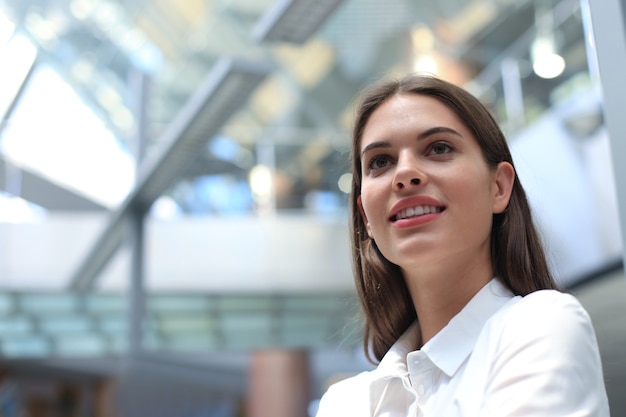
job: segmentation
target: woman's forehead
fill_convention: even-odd
[[[391,139],[393,135],[401,131],[410,132],[415,135],[434,127],[446,127],[459,132],[465,136],[472,137],[473,133],[468,124],[459,117],[456,112],[438,98],[423,94],[405,93],[395,95],[384,102],[373,111],[364,125],[361,135],[355,144],[359,150],[364,146],[366,142]]]

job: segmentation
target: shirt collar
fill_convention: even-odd
[[[483,327],[489,318],[510,300],[514,295],[499,279],[495,278],[485,285],[456,316],[451,319],[449,323],[421,348],[435,365],[450,377],[454,375],[464,361],[472,351]],[[418,322],[416,320],[391,347],[378,365],[377,370],[381,376],[403,376],[408,374],[406,362],[407,355],[418,348],[419,333],[420,333]]]
[[[420,332],[418,322],[414,321],[402,335],[390,348],[381,360],[377,367],[377,371],[386,376],[403,376],[407,374],[406,358],[409,353],[417,348]]]
[[[430,360],[449,377],[453,376],[473,350],[479,336],[485,324],[489,318],[515,296],[498,278],[494,278],[485,285],[457,315],[453,317],[447,325],[422,347],[422,351],[427,354]]]

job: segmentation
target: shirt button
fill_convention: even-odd
[[[425,392],[425,388],[423,384],[420,384],[418,387],[418,393],[421,397],[422,394],[423,396]]]

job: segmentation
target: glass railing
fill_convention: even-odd
[[[195,294],[151,294],[147,296],[143,338],[144,349],[149,352],[171,352],[242,351],[274,347],[320,348],[331,346],[353,347],[360,339],[360,324],[355,320],[357,312],[356,298],[352,295],[331,295],[327,294],[305,295],[223,295]],[[0,354],[5,357],[22,358],[114,356],[124,355],[128,346],[129,320],[126,295],[120,294],[78,294],[51,292],[5,292],[0,295]]]

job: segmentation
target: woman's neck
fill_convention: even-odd
[[[465,262],[458,265],[453,262],[449,262],[426,272],[423,267],[404,270],[404,275],[419,321],[422,339],[421,345],[425,344],[441,330],[455,315],[459,313],[481,288],[489,282],[493,276],[490,262],[473,262],[469,264]]]

